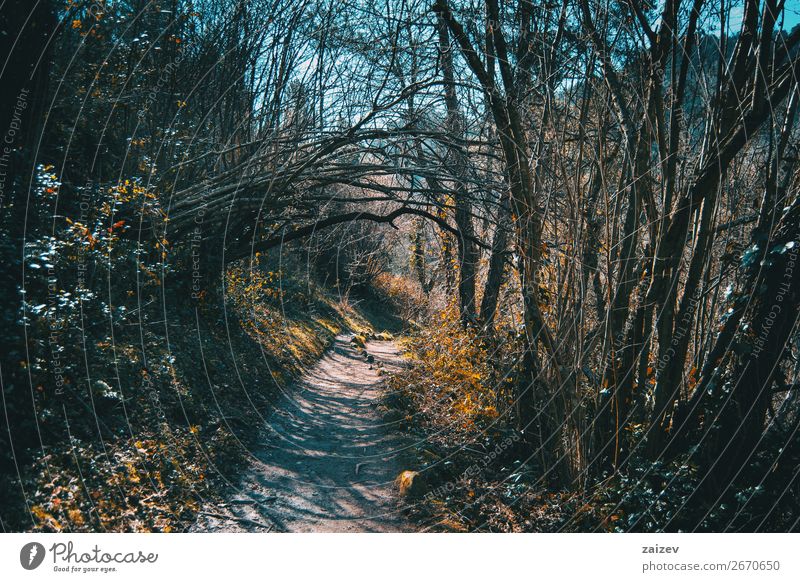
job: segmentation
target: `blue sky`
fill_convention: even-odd
[[[787,0],[786,3],[784,29],[790,30],[800,23],[800,1],[796,0]]]
[[[783,29],[787,31],[793,29],[798,24],[800,24],[800,0],[786,0],[783,21]],[[732,32],[738,31],[740,26],[743,13],[744,0],[738,0],[731,4],[730,13],[729,30]]]

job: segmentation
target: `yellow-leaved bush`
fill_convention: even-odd
[[[498,420],[499,410],[504,410],[508,404],[507,395],[496,385],[497,371],[492,368],[487,348],[475,330],[461,326],[458,307],[454,301],[428,318],[425,325],[409,336],[405,341],[411,364],[406,370],[392,377],[391,384],[414,401],[414,409],[422,413],[424,420],[436,425],[448,426],[450,435],[468,436],[471,432],[476,435]]]

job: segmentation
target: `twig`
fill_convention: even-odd
[[[262,499],[264,500],[248,499],[233,499],[228,501],[229,504],[234,504],[245,505],[249,504],[260,505],[270,503],[272,503],[277,500],[277,496],[272,496]]]
[[[202,511],[201,510],[200,515],[212,517],[225,520],[231,520],[239,522],[258,526],[259,527],[266,528],[267,532],[271,531],[273,527],[272,525],[252,519],[210,512]]]

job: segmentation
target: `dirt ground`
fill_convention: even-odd
[[[393,341],[371,341],[366,344],[367,353],[375,359],[370,364],[360,349],[350,343],[351,334],[339,335],[328,353],[279,399],[269,417],[261,444],[252,452],[251,465],[223,503],[204,506],[192,531],[313,532],[409,532],[412,528],[400,512],[395,478],[404,468],[402,458],[407,455],[409,442],[393,423],[385,423],[379,408],[383,387],[379,369],[389,372],[401,366],[401,354]]]

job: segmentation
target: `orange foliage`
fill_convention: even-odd
[[[392,379],[397,388],[404,391],[416,401],[416,407],[430,417],[434,423],[445,423],[457,432],[468,433],[480,431],[489,423],[498,417],[498,403],[502,400],[493,381],[495,375],[485,346],[475,331],[463,328],[459,320],[459,311],[455,302],[451,302],[447,307],[429,319],[429,324],[411,337],[407,343],[414,364]]]

